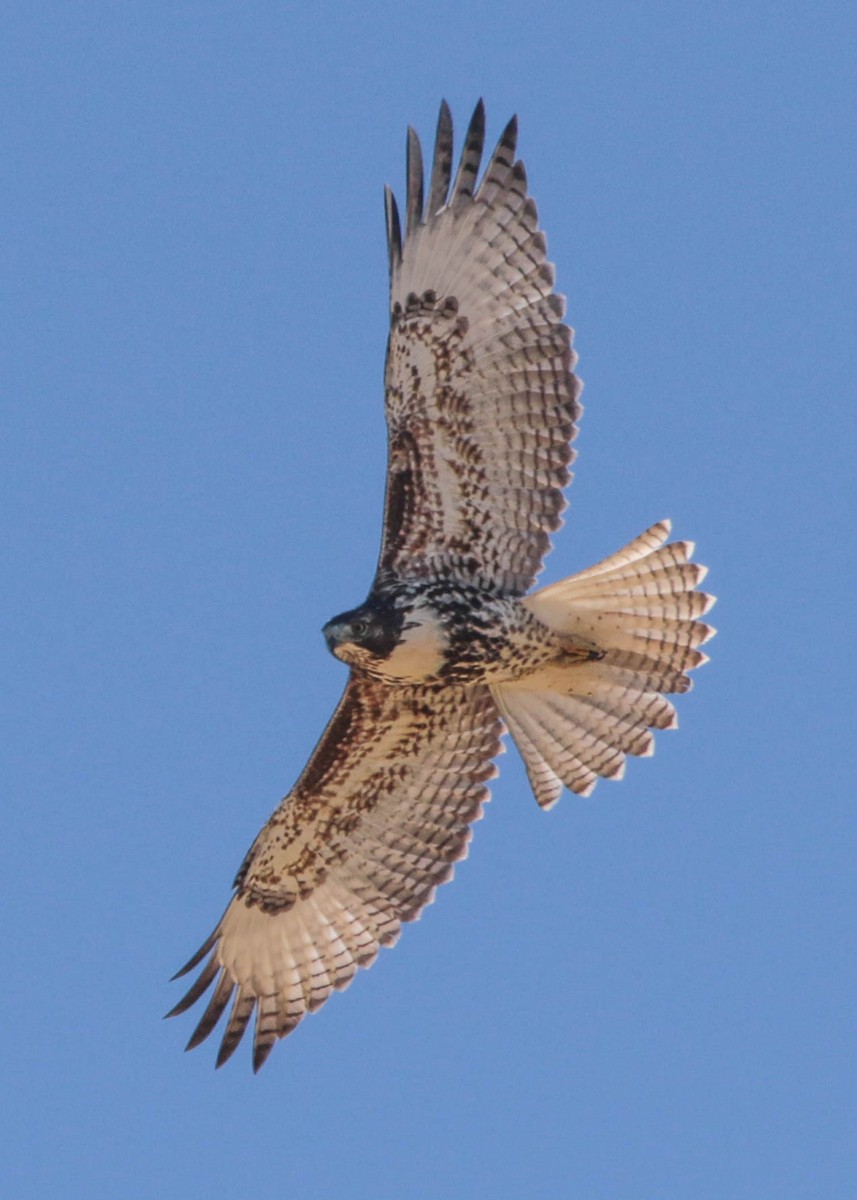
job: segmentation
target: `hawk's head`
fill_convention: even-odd
[[[407,682],[419,682],[436,676],[444,662],[444,652],[447,642],[438,614],[431,606],[407,594],[371,596],[363,605],[335,617],[322,628],[329,650],[338,658],[352,666],[379,677]]]

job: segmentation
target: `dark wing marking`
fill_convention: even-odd
[[[187,1048],[200,1044],[212,1031],[230,1000],[234,998],[217,1059],[218,1067],[233,1053],[255,1009],[253,1068],[258,1071],[276,1041],[352,979],[358,967],[370,965],[381,946],[395,942],[402,922],[414,919],[453,872],[453,863],[465,855],[470,823],[479,817],[502,731],[494,702],[486,688],[420,687],[397,690],[355,674],[300,779],[260,833],[237,874],[236,893],[214,933],[179,974],[192,970],[209,956],[198,979],[169,1015],[185,1011],[215,983],[214,991]]]
[[[447,105],[441,107],[426,206],[423,199],[423,168],[419,142],[412,129],[408,133],[406,218],[404,240],[395,199],[387,188],[386,201],[391,287],[391,326],[386,365],[386,410],[388,430],[388,476],[379,576],[453,577],[504,594],[522,594],[531,586],[549,546],[549,534],[559,526],[579,405],[570,330],[563,322],[564,300],[553,292],[554,275],[521,162],[515,160],[517,121],[509,122],[477,188],[484,136],[484,111],[480,101],[470,123],[458,168],[452,181],[452,123]]]

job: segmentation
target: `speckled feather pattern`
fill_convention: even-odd
[[[603,648],[602,657],[567,670],[558,662],[536,665],[533,671],[494,687],[495,698],[524,761],[536,798],[542,807],[551,808],[565,788],[588,796],[599,778],[622,779],[627,755],[650,756],[655,742],[650,730],[676,727],[676,709],[663,693],[683,693],[692,685],[687,672],[707,661],[699,647],[713,636],[714,628],[698,620],[715,603],[713,597],[696,589],[707,570],[691,561],[693,543],[667,542],[670,522],[659,522],[602,563],[526,597],[522,605],[557,635],[564,632]]]
[[[452,122],[445,104],[440,113],[428,204],[422,201],[422,155],[415,132],[409,134],[406,238],[402,241],[396,200],[387,192],[391,319],[386,374],[386,411],[388,430],[388,482],[379,573],[465,580],[501,594],[522,595],[533,583],[565,504],[561,492],[568,481],[580,386],[572,373],[571,331],[562,321],[564,300],[553,292],[554,275],[521,162],[516,159],[516,121],[507,124],[479,185],[475,186],[483,151],[484,113],[479,105],[466,135],[461,165],[452,181]]]
[[[449,108],[442,104],[428,182],[418,138],[409,130],[404,221],[389,189],[386,202],[390,279],[390,328],[386,372],[388,470],[382,542],[375,580],[367,602],[324,626],[332,650],[352,667],[343,697],[303,772],[251,846],[235,878],[235,893],[217,927],[178,975],[198,969],[197,979],[169,1015],[178,1015],[210,994],[187,1048],[200,1044],[227,1014],[216,1065],[226,1062],[253,1021],[253,1066],[257,1071],[275,1044],[398,938],[402,923],[415,919],[466,852],[472,824],[481,814],[505,722],[523,758],[538,804],[550,808],[565,788],[587,795],[599,778],[621,778],[627,755],[651,755],[654,729],[672,728],[677,716],[665,693],[683,692],[713,630],[700,620],[714,600],[697,589],[705,570],[692,562],[692,544],[667,541],[670,524],[661,521],[600,564],[527,596],[560,521],[580,406],[571,339],[516,145],[516,122],[509,122],[482,176],[484,113],[480,102],[470,123],[455,173]]]
[[[414,919],[433,896],[435,887],[452,876],[452,864],[465,854],[470,828],[488,795],[485,784],[496,772],[492,761],[500,749],[501,723],[488,688],[445,686],[397,689],[354,673],[339,706],[297,784],[258,836],[236,878],[236,894],[211,938],[184,970],[190,970],[211,953],[202,975],[206,987],[219,982],[189,1044],[196,1045],[210,1033],[230,999],[237,993],[221,1046],[218,1065],[233,1052],[255,1008],[254,1065],[258,1070],[277,1038],[291,1031],[303,1016],[349,982],[358,966],[370,964],[381,945],[393,944],[402,922]],[[196,984],[173,1012],[184,1011],[202,993]]]

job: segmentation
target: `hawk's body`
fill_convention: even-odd
[[[675,711],[663,693],[687,690],[689,670],[705,658],[697,648],[713,632],[698,620],[713,601],[694,589],[705,571],[690,562],[691,543],[665,544],[670,525],[662,521],[601,564],[527,597],[560,518],[579,406],[571,340],[521,163],[514,158],[516,125],[510,121],[477,187],[485,125],[481,103],[474,114],[453,180],[451,118],[442,105],[426,203],[419,142],[409,130],[407,202],[404,237],[393,195],[386,193],[391,280],[391,328],[385,378],[389,452],[383,538],[376,577],[366,603],[325,625],[328,646],[352,668],[343,698],[299,780],[255,840],[235,880],[235,894],[216,930],[183,971],[207,961],[196,982],[173,1012],[182,1012],[216,984],[189,1046],[205,1039],[234,995],[217,1065],[231,1055],[255,1009],[254,1066],[257,1070],[275,1042],[397,938],[402,922],[415,918],[466,851],[471,824],[480,814],[505,723],[524,759],[537,800],[549,808],[565,786],[586,795],[599,777],[620,778],[627,754],[651,754],[653,729],[675,725]]]

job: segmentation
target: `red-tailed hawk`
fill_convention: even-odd
[[[389,458],[382,543],[375,580],[365,604],[330,621],[323,631],[331,651],[351,667],[345,694],[297,783],[256,838],[237,874],[234,896],[214,931],[179,975],[204,964],[194,985],[169,1015],[183,1012],[215,986],[188,1049],[206,1039],[232,999],[216,1065],[233,1053],[254,1011],[253,1066],[257,1071],[275,1043],[398,938],[402,922],[415,919],[466,852],[471,823],[479,817],[505,725],[523,757],[537,802],[549,809],[565,787],[587,795],[600,777],[621,778],[627,754],[651,755],[654,729],[674,727],[676,711],[664,694],[688,690],[688,671],[705,660],[698,647],[714,632],[699,620],[714,601],[695,589],[704,575],[687,542],[668,543],[669,524],[662,521],[592,568],[528,596],[562,512],[579,407],[570,332],[521,162],[516,160],[516,120],[509,122],[477,186],[485,134],[482,102],[473,114],[453,177],[452,117],[442,104],[427,190],[418,136],[409,129],[404,227],[392,193],[386,193],[391,323],[385,370]]]

